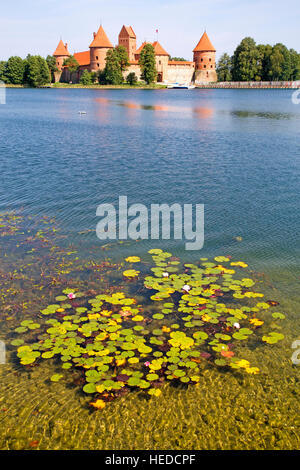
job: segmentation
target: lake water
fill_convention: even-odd
[[[83,258],[101,247],[95,233],[97,206],[102,203],[117,203],[119,196],[127,196],[129,204],[205,204],[205,246],[200,252],[184,251],[184,241],[147,241],[125,244],[113,243],[108,255],[115,260],[130,254],[142,256],[151,248],[166,248],[186,261],[219,255],[229,255],[247,262],[254,271],[265,274],[270,292],[279,298],[290,315],[287,325],[287,339],[282,357],[278,358],[275,351],[270,355],[268,365],[274,373],[270,387],[255,377],[259,385],[253,386],[253,401],[260,400],[258,424],[263,414],[263,393],[269,393],[267,409],[283,416],[279,426],[282,431],[289,410],[279,410],[271,400],[282,400],[283,389],[296,414],[292,383],[299,374],[299,368],[288,366],[291,353],[290,344],[300,334],[299,313],[300,151],[300,106],[292,103],[292,90],[151,90],[7,89],[7,105],[0,107],[0,212],[14,210],[29,215],[55,217],[69,243],[80,249]],[[89,436],[96,427],[96,418],[90,418],[84,410],[80,416],[83,433],[79,437],[76,416],[70,418],[67,436],[60,429],[68,411],[75,409],[80,414],[79,405],[74,406],[72,391],[60,388],[61,400],[56,400],[54,393],[34,371],[33,376],[50,401],[50,412],[31,418],[32,409],[3,418],[14,431],[6,432],[2,448],[26,448],[28,441],[44,430],[50,418],[57,415],[53,430],[44,440],[44,448],[78,448],[100,448],[99,440],[103,436],[103,448],[126,447],[126,441],[113,439],[109,430],[121,408],[126,414],[126,425],[135,420],[134,431],[126,437],[129,448],[144,448],[167,448],[171,436],[162,434],[165,426],[156,415],[157,427],[162,433],[161,437],[153,437],[150,410],[155,414],[155,404],[146,412],[145,422],[141,421],[141,405],[135,409],[131,398],[106,414],[105,424],[97,445]],[[253,425],[246,440],[242,436],[251,420],[248,415],[242,434],[238,437],[234,423],[223,434],[217,423],[213,439],[206,438],[203,448],[251,448],[251,442],[259,442],[258,429]],[[12,397],[21,397],[25,386],[32,403],[40,397],[38,387],[32,389],[24,377],[14,379],[14,365],[9,369],[3,397],[8,390],[12,390]],[[295,415],[290,418],[290,427],[276,441],[271,423],[263,447],[295,447]],[[195,438],[195,447],[184,436],[184,428],[176,422],[178,434],[172,441],[172,448],[199,448],[201,439]],[[186,424],[194,429],[188,418],[197,412],[195,401],[205,399],[188,391],[191,406],[186,408]],[[186,396],[170,391],[173,412],[185,404]],[[231,403],[227,394],[224,408],[210,404],[216,413],[223,413]],[[219,386],[223,379],[213,374],[206,382]],[[19,432],[22,413],[26,416],[26,432]],[[230,377],[226,385],[232,393],[237,384]],[[248,391],[242,390],[243,408],[249,399]],[[142,439],[138,431],[146,422],[146,426]],[[14,410],[15,402],[11,397],[8,408]],[[213,403],[214,396],[206,396]],[[42,410],[47,408],[43,399]],[[212,426],[208,418],[207,428]]]
[[[298,270],[300,214],[299,207],[300,172],[300,146],[299,139],[300,107],[291,102],[292,90],[128,90],[8,90],[7,92],[7,105],[0,108],[0,142],[1,162],[0,185],[0,209],[18,209],[23,206],[30,213],[56,216],[70,235],[70,241],[75,242],[79,240],[78,232],[95,229],[97,223],[96,208],[100,203],[117,203],[119,195],[127,195],[129,204],[142,203],[148,206],[153,203],[205,204],[205,245],[201,254],[229,253],[242,256],[256,265]],[[175,250],[184,251],[184,243],[171,243]],[[144,242],[138,247],[141,252],[154,244]],[[98,242],[93,232],[85,241]],[[238,236],[244,237],[240,244],[233,239]],[[81,109],[88,113],[83,116],[77,114]]]

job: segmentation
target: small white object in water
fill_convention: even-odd
[[[169,277],[169,273],[165,272],[161,275],[163,275],[163,277]]]
[[[240,329],[240,324],[236,322],[236,323],[233,324],[233,325],[236,329]]]
[[[82,115],[86,115],[87,114],[86,111],[79,111],[78,114]]]
[[[183,290],[188,291],[186,292],[190,291],[191,287],[188,285],[184,285],[183,288]]]

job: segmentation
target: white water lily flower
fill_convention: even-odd
[[[186,292],[190,291],[191,287],[188,285],[184,285],[183,288],[183,290],[188,291]]]
[[[233,324],[234,327],[238,329],[240,329],[240,324],[236,322],[236,323]]]
[[[169,277],[169,273],[165,272],[163,272],[162,276],[163,274],[163,277]]]

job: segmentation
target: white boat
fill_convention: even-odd
[[[183,84],[176,83],[171,84],[167,85],[167,88],[170,89],[193,89],[197,88],[193,85]]]

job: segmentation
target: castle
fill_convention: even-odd
[[[198,84],[217,81],[216,64],[216,51],[205,31],[200,40],[193,51],[193,62],[185,61],[178,61],[170,60],[170,56],[157,40],[152,44],[154,48],[156,60],[157,78],[157,82],[172,83],[177,82]],[[79,81],[82,72],[86,69],[91,72],[96,72],[105,68],[105,60],[107,52],[114,47],[113,46],[101,25],[97,33],[93,33],[93,38],[88,51],[80,52],[74,54],[79,66],[75,79],[64,65],[64,61],[71,56],[68,50],[68,44],[64,44],[61,39],[53,55],[56,59],[57,67],[59,71],[56,75],[56,81]],[[141,52],[148,42],[143,42],[137,50],[137,39],[132,27],[123,26],[118,37],[118,44],[123,46],[127,49],[130,64],[124,75],[125,79],[129,73],[134,72],[139,80],[141,77],[141,69],[139,65],[139,60]]]

